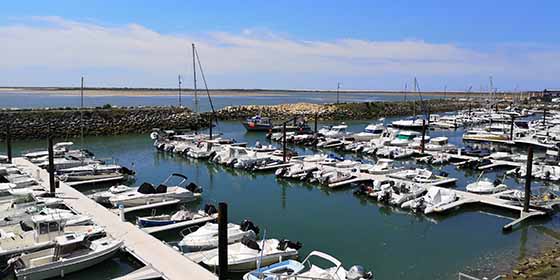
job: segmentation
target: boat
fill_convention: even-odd
[[[212,223],[206,223],[205,225],[200,227],[196,231],[187,233],[186,231],[180,233],[184,236],[178,244],[183,252],[189,252],[210,249],[218,246],[218,224]],[[228,223],[227,228],[228,244],[230,244],[238,242],[245,237],[255,239],[260,230],[254,223],[248,220],[244,220],[240,225]],[[188,228],[185,230],[190,231]]]
[[[454,151],[457,149],[455,145],[449,144],[449,140],[448,137],[440,136],[442,137],[436,137],[429,139],[429,142],[425,144],[425,150],[429,151],[433,151],[450,152]]]
[[[342,138],[349,135],[347,132],[348,125],[342,124],[340,125],[333,126],[329,128],[324,128],[319,131],[319,133],[328,138]]]
[[[97,202],[101,204],[105,204],[106,205],[110,204],[110,203],[109,199],[114,196],[121,193],[133,191],[135,189],[134,188],[124,185],[118,185],[110,187],[107,191],[105,191],[97,192],[89,196],[91,198]]]
[[[137,225],[142,228],[148,227],[161,226],[167,225],[174,224],[185,221],[195,220],[208,217],[217,217],[217,211],[214,205],[207,204],[204,209],[196,212],[185,210],[179,210],[173,214],[155,215],[137,218]]]
[[[34,215],[30,220],[22,221],[18,223],[0,226],[0,258],[9,258],[25,252],[34,251],[54,246],[54,241],[56,237],[68,234],[75,233],[91,235],[96,235],[103,232],[103,228],[95,225],[65,225],[66,220],[58,216],[44,215]]]
[[[401,205],[402,208],[409,208],[415,211],[421,211],[425,214],[428,214],[436,212],[440,212],[446,206],[456,201],[458,198],[456,194],[453,190],[443,188],[435,187],[430,187],[425,195],[415,199],[406,202]]]
[[[134,176],[135,172],[125,167],[117,165],[109,164],[111,165],[99,164],[96,163],[83,166],[61,169],[56,172],[58,178],[62,181],[69,182],[80,181],[97,180],[117,177],[121,177],[124,179]]]
[[[293,259],[297,259],[298,255],[298,251],[302,245],[298,242],[292,242],[288,240],[267,239],[258,241],[248,238],[243,238],[240,242],[228,245],[228,270],[234,272],[245,272],[256,269],[260,265],[267,266],[283,260]],[[218,249],[214,249],[210,251],[201,252],[205,256],[200,262],[211,268],[219,267]]]
[[[428,122],[424,122],[424,120],[423,119],[415,118],[407,118],[409,119],[393,121],[391,125],[393,128],[404,129],[421,130],[425,125],[426,127]]]
[[[273,126],[272,122],[270,118],[264,117],[259,116],[261,115],[257,115],[250,118],[248,118],[243,122],[242,123],[246,130],[249,131],[260,131],[267,132],[271,130],[272,130]]]
[[[463,141],[480,142],[488,142],[507,143],[511,143],[509,128],[505,127],[501,125],[492,125],[482,129],[477,129],[467,130],[463,135]]]
[[[468,192],[482,194],[491,194],[501,192],[507,190],[508,187],[504,184],[503,184],[501,180],[497,179],[493,182],[488,179],[489,178],[485,178],[481,180],[480,179],[475,182],[471,183],[466,186],[466,189]]]
[[[414,138],[421,136],[421,132],[404,130],[403,131],[399,131],[396,135],[395,139],[391,140],[389,144],[393,146],[407,146],[412,142]]]
[[[156,187],[149,183],[143,183],[138,189],[131,191],[123,192],[109,198],[109,202],[115,207],[119,207],[120,204],[124,207],[129,207],[138,206],[173,200],[178,200],[182,202],[189,202],[198,199],[201,195],[201,188],[193,183],[186,184],[188,178],[185,176],[177,173],[173,173],[164,181]],[[167,184],[173,177],[177,177],[182,180],[175,186],[167,186]]]
[[[355,141],[363,142],[364,141],[370,141],[370,140],[379,138],[382,136],[386,129],[382,124],[369,124],[364,130],[363,132],[356,133],[351,135],[352,139],[353,137]]]
[[[394,167],[393,164],[394,161],[390,159],[378,159],[376,163],[370,167],[365,170],[367,173],[377,175],[381,175],[396,172],[402,169],[398,167]]]
[[[71,234],[57,237],[55,240],[56,244],[54,247],[30,253],[26,253],[18,257],[13,258],[9,260],[9,264],[13,265],[16,279],[35,280],[46,279],[56,277],[63,277],[68,274],[82,270],[100,263],[112,257],[123,246],[123,242],[107,237],[91,241],[83,234]]]
[[[335,258],[325,253],[317,251],[313,251],[301,262],[290,260],[285,261],[272,265],[263,267],[248,273],[243,276],[243,280],[272,280],[293,279],[338,280],[365,280],[374,278],[372,272],[366,272],[362,266],[356,265],[347,270],[343,267],[341,262]],[[321,261],[311,262],[312,258],[317,258]],[[327,266],[323,268],[318,265]]]

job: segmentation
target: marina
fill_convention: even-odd
[[[382,1],[327,1],[237,2],[172,1],[10,1],[0,11],[3,61],[0,65],[0,280],[39,280],[44,279],[101,280],[195,279],[200,280],[289,280],[560,279],[560,91],[556,61],[560,52],[555,29],[560,2],[544,1],[538,4],[437,1],[408,2]]]
[[[107,231],[113,237],[133,228],[138,240],[155,238],[165,252],[182,261],[194,261],[190,264],[214,277],[217,267],[204,268],[193,262],[210,264],[211,257],[218,249],[186,253],[182,257],[175,245],[184,230],[192,231],[208,222],[217,220],[216,214],[154,226],[138,228],[135,224],[151,211],[153,217],[171,217],[175,209],[228,201],[233,210],[233,222],[249,218],[262,226],[262,221],[270,220],[270,215],[261,216],[245,210],[235,202],[244,197],[216,195],[226,190],[222,184],[208,180],[214,177],[213,173],[226,175],[231,182],[241,179],[248,182],[265,180],[272,188],[306,189],[311,188],[330,195],[312,202],[317,203],[332,196],[344,198],[346,206],[364,204],[395,213],[380,220],[420,220],[437,228],[449,224],[465,223],[467,217],[475,223],[482,220],[493,225],[492,234],[496,236],[515,236],[530,225],[555,218],[555,206],[559,201],[552,195],[553,189],[538,176],[534,178],[531,202],[526,210],[523,206],[523,188],[517,183],[515,173],[509,171],[527,168],[527,157],[516,155],[523,147],[494,146],[488,154],[480,148],[464,147],[461,132],[467,128],[426,130],[425,141],[421,141],[422,133],[417,133],[404,144],[391,145],[395,142],[381,137],[398,137],[399,133],[379,133],[365,141],[352,139],[352,135],[364,122],[348,123],[345,133],[333,133],[331,137],[340,137],[341,145],[330,147],[310,146],[304,141],[313,141],[308,134],[286,136],[286,147],[294,154],[287,157],[282,152],[283,136],[276,142],[266,139],[266,132],[245,132],[240,122],[223,122],[215,128],[221,133],[211,140],[204,130],[197,136],[176,136],[168,130],[163,136],[142,134],[127,137],[129,145],[138,145],[142,152],[131,150],[131,155],[118,154],[120,162],[134,167],[135,175],[133,180],[163,181],[144,175],[142,170],[152,170],[155,164],[136,158],[136,154],[151,157],[156,163],[167,162],[168,168],[186,181],[192,179],[202,190],[202,196],[195,201],[176,199],[131,204],[124,207],[109,204],[104,207],[91,200],[110,186],[103,178],[87,181],[77,189],[60,180],[56,195],[77,212],[103,219],[97,224],[116,229]],[[367,266],[374,274],[391,277],[391,273],[368,261],[370,256],[356,260],[351,252],[346,258],[343,248],[337,250],[308,239],[301,240],[299,235],[265,221],[266,238],[294,238],[301,241],[303,254],[312,250],[325,250],[339,258]],[[148,248],[127,247],[128,237],[124,243],[127,252],[151,269],[140,270],[136,273],[170,275],[165,270],[167,266],[151,260]],[[110,147],[121,147],[121,141],[107,142],[105,136],[98,139],[90,138],[88,148],[101,156],[114,153]],[[14,158],[16,166],[27,170],[38,183],[45,184],[49,174],[24,158]],[[488,179],[487,193],[471,193],[468,185],[476,183],[483,187],[481,177],[501,178],[505,187],[493,191],[492,179]],[[375,144],[376,150],[399,149],[414,151],[410,157],[387,159],[369,152]],[[130,191],[130,186],[115,187],[115,197]],[[209,156],[200,157],[196,147],[205,146]],[[490,274],[500,272],[494,269],[487,268],[476,273]],[[456,275],[457,271],[474,273],[459,267],[445,275]],[[478,174],[478,179],[465,177],[464,172]],[[257,190],[253,187],[249,189],[251,202]],[[555,154],[536,152],[538,158]],[[247,250],[235,245],[232,250]],[[283,207],[275,211],[283,212],[289,210]],[[542,195],[552,196],[543,201]],[[28,147],[38,147],[31,142]],[[370,218],[368,223],[378,223]],[[226,139],[237,139],[236,143]],[[360,214],[354,210],[352,215]],[[157,192],[156,185],[151,186]],[[40,193],[36,187],[34,193]]]

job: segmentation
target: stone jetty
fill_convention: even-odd
[[[154,128],[182,130],[194,130],[208,127],[211,113],[207,112],[196,114],[187,108],[169,107],[122,107],[116,108],[108,106],[96,108],[88,108],[81,111],[75,108],[39,109],[0,110],[0,142],[5,139],[5,127],[8,123],[11,128],[11,134],[14,139],[44,139],[48,136],[49,131],[58,137],[69,138],[80,136],[83,122],[84,135],[114,135],[134,133],[145,133],[150,131]],[[423,107],[419,101],[412,102],[376,102],[325,104],[312,104],[306,103],[271,105],[228,106],[217,111],[216,114],[219,120],[241,120],[258,114],[272,118],[276,121],[302,115],[311,120],[316,114],[319,119],[340,121],[349,120],[364,120],[392,116],[407,116],[414,113],[421,114]],[[479,103],[472,101],[453,99],[433,100],[426,101],[426,108],[432,113],[479,107]]]

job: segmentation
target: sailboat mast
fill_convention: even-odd
[[[193,62],[192,60],[193,66],[193,73],[194,91],[194,107],[195,113],[198,113],[198,105],[197,86],[196,66],[195,57],[195,45],[193,42],[192,47],[192,56]]]
[[[182,84],[181,75],[178,75],[178,91],[179,97],[178,95],[179,99],[179,107],[182,107],[182,99],[181,84]]]
[[[84,82],[84,78],[82,75],[81,79],[80,96],[81,94],[80,113],[80,117],[81,135],[81,142],[82,150],[84,147],[84,133],[83,114],[83,108],[84,104],[83,93]]]

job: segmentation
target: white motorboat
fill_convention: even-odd
[[[345,145],[345,141],[342,140],[337,138],[325,138],[327,139],[319,140],[316,146],[319,148],[336,148]]]
[[[340,138],[344,137],[348,135],[347,130],[348,126],[344,124],[340,124],[342,125],[331,126],[333,127],[327,127],[321,128],[318,132],[326,137],[331,138]]]
[[[455,145],[449,143],[448,137],[440,136],[442,137],[436,137],[429,139],[429,141],[425,146],[425,150],[430,151],[441,151],[448,152],[453,151],[457,149]]]
[[[100,263],[112,257],[122,247],[123,242],[106,237],[92,241],[87,240],[86,235],[80,234],[73,234],[56,237],[55,241],[56,243],[55,247],[21,255],[9,260],[9,263],[13,265],[17,279],[34,280],[46,279],[56,277],[63,277],[68,274],[79,271]]]
[[[189,252],[214,248],[218,246],[218,224],[208,223],[196,230],[196,231],[185,234],[182,232],[183,236],[182,240],[178,244],[183,252]],[[244,238],[250,238],[254,240],[259,232],[259,228],[250,221],[244,220],[240,225],[229,223],[227,227],[228,244],[239,242]]]
[[[4,155],[0,155],[0,163],[7,163],[8,161],[8,156]]]
[[[428,121],[424,123],[423,119],[415,118],[409,118],[409,119],[393,121],[392,123],[392,127],[402,129],[406,129],[421,130],[423,126],[427,125]]]
[[[65,169],[61,169],[56,172],[60,180],[68,182],[79,181],[95,180],[111,178],[117,177],[121,177],[124,179],[134,175],[135,174],[133,171],[119,165],[109,164],[108,165],[102,164],[89,164],[89,165],[74,167]]]
[[[244,275],[243,280],[276,280],[287,279],[336,280],[363,280],[372,279],[373,275],[371,272],[366,272],[362,266],[356,265],[347,270],[343,267],[341,262],[335,258],[325,253],[317,251],[313,251],[301,262],[287,260],[271,266],[263,267]],[[311,259],[319,258],[321,260],[313,263]],[[327,265],[327,267],[319,267],[322,266]]]
[[[492,182],[487,178],[485,178],[472,183],[471,183],[466,186],[466,189],[468,192],[482,194],[489,194],[501,192],[507,190],[508,187],[499,180],[494,180],[496,181]]]
[[[134,190],[134,188],[124,185],[117,185],[111,187],[106,191],[97,192],[89,196],[92,198],[92,199],[101,204],[110,204],[110,203],[109,199],[114,196],[118,194],[126,192],[130,192]]]
[[[371,124],[367,126],[366,127],[363,132],[356,133],[351,135],[355,141],[369,141],[373,139],[377,139],[381,137],[385,131],[385,127],[381,124]]]
[[[189,202],[200,198],[202,190],[195,184],[193,183],[186,185],[188,178],[185,176],[177,173],[173,173],[162,183],[156,187],[149,183],[143,183],[138,189],[117,194],[109,198],[109,202],[115,207],[119,207],[119,205],[123,205],[123,207],[130,207],[156,203],[173,200],[178,200],[182,202]],[[182,178],[181,180],[176,186],[167,186],[168,181],[174,177]]]
[[[376,175],[379,175],[391,173],[399,171],[402,168],[394,167],[393,163],[394,161],[390,159],[378,159],[376,163],[372,166],[364,171],[368,173]]]
[[[183,209],[171,214],[156,215],[140,217],[137,218],[137,225],[142,228],[149,227],[170,225],[186,221],[195,221],[200,219],[204,219],[210,217],[217,218],[217,209],[212,204],[206,204],[203,210],[195,212]]]
[[[388,200],[391,205],[399,206],[405,202],[418,198],[426,192],[426,187],[415,183],[410,183],[406,184],[402,184],[398,189],[393,187],[393,191],[392,191]]]
[[[300,242],[293,242],[286,240],[268,239],[257,241],[248,238],[244,238],[240,242],[228,245],[228,270],[235,272],[245,272],[256,269],[259,265],[266,266],[289,259],[297,259],[298,255],[298,251],[301,247]],[[218,249],[203,252],[204,258],[200,261],[204,264],[212,268],[218,267],[219,264]]]
[[[393,146],[407,146],[412,142],[414,138],[421,136],[421,133],[416,131],[412,131],[402,130],[404,131],[399,131],[396,135],[395,139],[391,141],[390,142],[389,144]]]
[[[16,224],[11,224],[0,227],[0,258],[5,257],[11,257],[20,253],[52,247],[56,237],[66,234],[77,233],[91,235],[95,235],[103,232],[103,228],[95,225],[65,225],[65,220],[55,216],[34,215],[29,221],[22,221]]]

